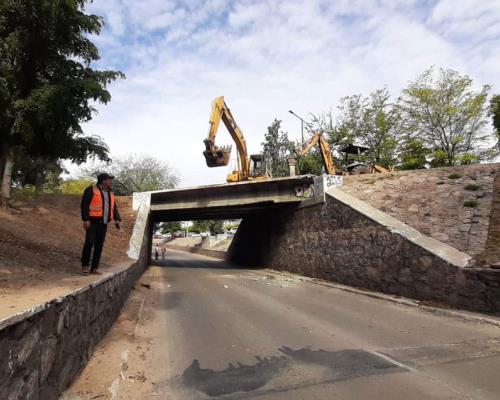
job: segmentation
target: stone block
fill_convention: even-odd
[[[57,347],[57,340],[55,335],[44,340],[41,344],[41,349],[40,372],[40,384],[42,384],[46,379],[53,365],[55,358]]]

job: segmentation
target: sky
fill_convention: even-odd
[[[263,0],[259,1],[195,0],[174,1],[164,0],[94,0],[85,10],[103,17],[106,24],[100,35],[91,37],[100,50],[101,58],[94,66],[100,69],[119,69],[128,77],[110,85],[111,103],[97,106],[99,112],[90,123],[84,124],[84,133],[100,135],[109,146],[113,157],[133,153],[151,155],[167,163],[179,173],[182,187],[224,182],[232,166],[208,169],[202,155],[213,98],[223,95],[246,139],[250,153],[258,153],[267,128],[275,118],[282,120],[282,127],[292,139],[300,139],[300,121],[287,111],[291,110],[307,119],[313,114],[336,109],[342,96],[367,93],[386,86],[396,98],[407,84],[430,66],[450,68],[472,77],[477,88],[485,84],[492,84],[492,93],[500,93],[500,0]],[[230,136],[221,123],[217,140],[218,145],[231,144]]]

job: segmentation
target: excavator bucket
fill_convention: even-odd
[[[219,167],[228,165],[230,158],[231,150],[231,146],[217,147],[216,145],[211,152],[209,149],[208,149],[203,152],[204,157],[205,155],[206,162],[208,167]]]

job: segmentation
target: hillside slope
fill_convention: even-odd
[[[15,202],[15,209],[0,210],[0,292],[4,294],[39,285],[57,285],[58,280],[80,274],[80,256],[84,238],[84,232],[80,216],[80,196],[68,195],[44,195],[22,202]],[[129,262],[126,253],[135,217],[131,205],[131,197],[116,197],[124,221],[122,232],[110,225],[104,249],[101,267],[104,270],[114,264],[121,262]]]
[[[466,166],[395,172],[383,174],[350,176],[345,177],[341,190],[370,204],[420,231],[475,257],[479,264],[487,264],[500,261],[498,222],[500,215],[500,163],[494,164],[478,164]]]

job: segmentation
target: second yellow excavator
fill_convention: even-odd
[[[313,134],[309,141],[305,143],[298,156],[301,157],[307,154],[314,145],[319,144],[320,152],[325,170],[326,173],[332,175],[352,175],[388,172],[392,172],[394,168],[388,169],[376,164],[368,164],[359,160],[359,156],[364,152],[369,150],[368,148],[354,145],[349,145],[340,151],[346,154],[344,164],[340,171],[336,168],[329,143],[327,141],[323,136],[323,132],[320,131]],[[353,155],[357,156],[357,159],[349,159],[349,155]]]
[[[215,98],[212,105],[212,110],[209,122],[209,129],[208,138],[204,140],[206,149],[203,153],[208,167],[219,167],[228,165],[230,158],[231,146],[215,146],[215,140],[221,119],[229,132],[237,148],[237,169],[227,176],[227,182],[237,182],[251,180],[264,180],[268,178],[266,171],[263,155],[260,154],[248,155],[246,144],[242,131],[238,126],[230,110],[225,103],[223,95]]]

